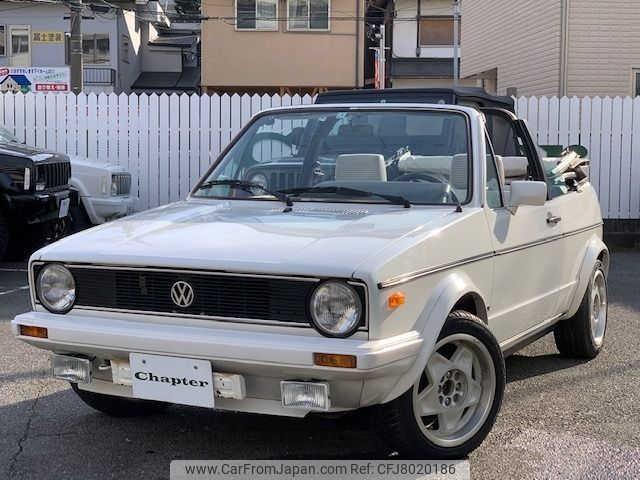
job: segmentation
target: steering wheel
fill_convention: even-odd
[[[438,175],[431,174],[427,173],[408,173],[399,176],[393,180],[395,181],[420,182],[441,183],[446,184],[450,183],[444,178]]]
[[[444,177],[437,175],[426,173],[407,173],[395,178],[394,181],[418,182],[441,183],[446,185],[449,187],[443,195],[442,199],[442,203],[459,203],[459,200],[449,183]]]

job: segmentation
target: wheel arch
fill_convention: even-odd
[[[475,283],[466,273],[458,271],[450,274],[441,280],[433,290],[430,298],[427,302],[416,324],[423,340],[421,348],[412,366],[401,376],[393,387],[384,398],[381,403],[386,403],[395,399],[408,390],[420,377],[436,343],[439,335],[451,311],[472,309],[471,313],[479,317],[486,326],[487,320],[487,314],[486,303]]]
[[[608,249],[600,237],[593,236],[588,243],[584,257],[579,271],[577,285],[569,308],[564,318],[570,318],[577,312],[583,297],[585,291],[588,286],[596,261],[601,260],[606,277],[608,275],[610,260],[610,255]]]

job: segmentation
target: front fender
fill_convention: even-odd
[[[96,224],[103,223],[99,218],[95,211],[94,207],[88,199],[92,197],[92,193],[87,185],[80,176],[74,175],[72,174],[70,181],[70,185],[78,191],[79,195],[79,202],[84,208],[92,224]]]
[[[477,296],[481,297],[478,292],[480,291],[468,275],[463,272],[452,272],[440,281],[434,289],[431,297],[419,317],[417,325],[421,327],[421,335],[423,339],[422,347],[413,364],[399,379],[381,403],[390,402],[404,393],[420,378],[449,314],[461,298],[467,294],[472,293]]]
[[[595,263],[599,259],[600,255],[604,253],[602,260],[605,276],[608,276],[609,262],[609,250],[600,237],[594,234],[588,243],[586,250],[578,275],[577,285],[569,308],[564,318],[571,318],[577,311],[582,301],[585,292],[589,284]]]

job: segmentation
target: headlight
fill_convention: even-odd
[[[60,264],[49,264],[39,272],[36,285],[37,295],[40,301],[46,309],[53,313],[66,313],[72,308],[76,298],[76,287],[74,278],[70,271]]]
[[[255,173],[249,177],[248,181],[262,186],[266,188],[268,188],[268,180],[266,175],[262,173]]]
[[[345,337],[351,335],[358,328],[362,314],[362,302],[356,291],[348,283],[331,280],[323,283],[316,288],[310,299],[310,314],[315,325],[320,332],[328,336]]]

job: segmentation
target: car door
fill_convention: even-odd
[[[561,218],[564,236],[563,243],[562,266],[558,271],[560,282],[557,310],[559,314],[568,310],[575,293],[582,296],[583,292],[575,292],[580,272],[589,242],[594,233],[598,231],[602,232],[602,218],[596,192],[591,184],[587,182],[582,183],[578,186],[574,185],[570,180],[568,185],[564,180],[553,175],[551,171],[557,163],[557,159],[543,160],[549,185],[549,195],[557,206],[558,214]]]
[[[482,109],[486,116],[489,142],[487,163],[491,160],[495,151],[500,180],[502,205],[492,205],[487,201],[485,207],[486,217],[491,231],[494,253],[494,286],[490,306],[490,323],[499,341],[504,344],[515,340],[524,333],[534,330],[554,316],[560,283],[559,271],[562,267],[563,227],[559,219],[559,202],[555,199],[548,199],[543,206],[521,206],[514,212],[507,209],[510,185],[513,180],[544,181],[544,174],[539,159],[525,125],[519,124],[514,116],[504,110]]]

